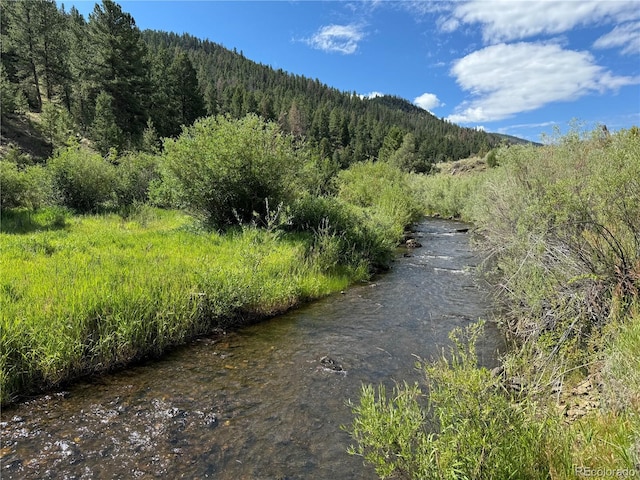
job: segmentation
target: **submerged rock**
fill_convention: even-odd
[[[338,372],[343,372],[345,371],[341,364],[338,364],[335,360],[328,356],[323,356],[320,360],[321,367],[326,370],[328,370]]]

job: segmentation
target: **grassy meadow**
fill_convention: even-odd
[[[196,229],[191,218],[182,213],[147,207],[131,218],[124,219],[116,214],[67,217],[63,225],[51,225],[51,213],[44,211],[25,220],[24,213],[4,214],[0,236],[2,282],[0,289],[2,344],[1,364],[3,401],[10,400],[13,394],[30,387],[54,385],[66,379],[128,363],[138,358],[161,353],[169,346],[179,344],[194,336],[281,312],[301,302],[343,289],[351,283],[367,277],[367,268],[347,267],[326,271],[310,253],[310,236],[297,234],[284,235],[254,228],[247,228],[225,234]],[[17,216],[32,230],[25,233],[11,233],[19,228]]]

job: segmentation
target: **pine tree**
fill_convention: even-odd
[[[17,76],[23,83],[30,102],[36,111],[40,111],[42,104],[38,63],[38,39],[39,35],[36,8],[37,10],[37,2],[28,0],[20,2],[9,2],[3,5],[3,14],[8,16],[8,38],[15,53],[16,64],[15,68]]]
[[[150,84],[146,74],[148,67],[145,61],[146,49],[134,20],[130,14],[123,12],[120,6],[111,0],[103,0],[102,6],[96,4],[93,12],[89,16],[88,30],[89,40],[93,48],[89,69],[89,79],[101,90],[109,94],[113,99],[113,111],[117,125],[125,134],[135,137],[142,134],[148,117],[145,105],[150,92]]]
[[[92,48],[86,37],[88,28],[84,18],[74,6],[66,16],[66,36],[68,47],[68,69],[72,79],[70,101],[70,109],[73,117],[82,132],[86,133],[92,121],[95,104],[95,98],[97,94],[96,87],[91,79],[91,66]]]
[[[205,115],[206,111],[203,98],[200,92],[196,72],[187,54],[181,50],[175,57],[171,65],[169,76],[173,84],[173,97],[177,100],[178,114],[178,124],[188,126],[192,124],[196,119]]]
[[[171,72],[171,68],[173,60],[169,49],[162,47],[157,47],[150,50],[147,58],[147,62],[150,67],[149,72],[152,89],[148,99],[148,113],[151,120],[160,137],[171,137],[180,133],[180,123],[178,118],[179,112],[178,100],[175,96],[176,86]]]
[[[147,153],[156,154],[160,151],[160,140],[157,132],[150,117],[147,122],[147,126],[143,132],[141,149]]]
[[[57,8],[54,0],[36,2],[36,20],[38,23],[38,32],[40,35],[37,52],[38,56],[38,62],[41,69],[47,99],[52,100],[58,86],[63,86],[65,81],[68,77],[65,63],[65,59],[67,55],[67,49],[63,32],[64,18]]]
[[[97,97],[96,102],[94,119],[90,131],[95,148],[104,156],[113,148],[117,150],[121,147],[122,137],[122,132],[117,124],[113,106],[113,99],[109,93],[102,91]]]

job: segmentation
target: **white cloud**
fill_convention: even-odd
[[[472,123],[494,121],[510,117],[518,113],[534,110],[553,102],[570,101],[591,93],[618,89],[623,86],[640,83],[640,77],[615,76],[603,67],[596,64],[592,55],[587,52],[564,50],[558,44],[519,43],[510,45],[500,44],[484,48],[456,61],[451,72],[462,89],[471,93],[472,99],[458,106],[448,120],[458,123]]]
[[[426,110],[430,111],[433,109],[444,105],[438,98],[435,94],[429,93],[423,93],[423,94],[415,98],[413,102],[416,105]]]
[[[321,27],[313,36],[305,41],[314,48],[328,52],[337,52],[345,54],[351,54],[355,53],[358,47],[358,43],[365,37],[360,26],[351,24],[353,25],[329,25]]]
[[[368,93],[369,94],[360,95],[361,98],[366,99],[370,99],[378,97],[384,96],[384,93],[383,93],[375,91]]]
[[[511,125],[502,127],[497,130],[498,133],[503,133],[505,134],[515,129],[517,130],[528,129],[537,129],[545,127],[549,127],[558,125],[558,122],[552,121],[547,121],[545,122],[522,124]]]
[[[636,55],[640,54],[640,22],[631,22],[617,26],[610,32],[597,39],[593,45],[596,48],[603,49],[607,48],[622,47],[621,53],[629,55]]]
[[[640,11],[637,0],[618,0],[614,1],[592,0],[579,1],[563,0],[558,1],[482,0],[471,0],[464,2],[456,2],[450,15],[441,20],[440,24],[445,31],[450,31],[459,24],[481,24],[485,42],[492,43],[523,39],[542,34],[555,35],[569,31],[580,25],[618,23],[640,18]]]

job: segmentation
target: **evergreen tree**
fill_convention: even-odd
[[[160,137],[171,137],[176,135],[180,132],[179,109],[178,100],[175,96],[177,90],[176,81],[171,73],[171,69],[173,60],[169,49],[165,47],[157,47],[150,49],[147,58],[147,62],[150,66],[149,72],[152,89],[148,99],[148,114],[153,123],[155,129]]]
[[[90,131],[95,148],[104,156],[113,148],[120,149],[122,140],[122,132],[117,123],[113,107],[113,99],[109,93],[102,91],[97,97],[96,102],[94,119]]]
[[[175,57],[170,67],[169,77],[173,87],[173,96],[177,101],[178,125],[190,126],[196,119],[205,115],[206,111],[203,98],[199,90],[198,82],[195,70],[188,56],[184,51],[180,51]]]
[[[28,102],[22,91],[17,84],[13,83],[10,81],[6,71],[4,65],[0,64],[0,115],[2,119],[15,112],[24,113],[28,110]]]
[[[47,99],[52,100],[58,86],[64,86],[68,77],[65,59],[67,55],[67,48],[63,31],[65,20],[57,8],[54,0],[40,0],[36,2],[36,19],[38,23],[38,31],[40,35],[37,51],[39,65],[41,69]]]
[[[15,53],[15,68],[17,77],[22,82],[30,103],[36,111],[40,111],[42,104],[38,63],[38,53],[39,27],[37,19],[37,2],[27,0],[19,2],[9,2],[3,5],[3,14],[8,16],[8,38]]]
[[[93,13],[89,14],[88,32],[93,54],[90,59],[89,78],[99,90],[108,93],[113,99],[113,110],[118,127],[126,134],[135,137],[141,134],[145,127],[147,119],[146,103],[150,92],[150,84],[146,73],[148,69],[145,59],[146,49],[134,20],[130,14],[123,12],[120,6],[111,0],[103,0],[102,6],[96,4]]]
[[[74,126],[71,116],[67,110],[51,102],[47,102],[43,106],[40,120],[43,132],[49,142],[55,147],[64,146],[68,141],[74,131]]]
[[[157,132],[150,117],[147,122],[147,126],[143,132],[142,141],[142,150],[148,153],[155,154],[159,153],[160,149],[160,140]]]
[[[385,161],[390,159],[397,150],[401,147],[403,140],[404,134],[401,129],[394,125],[389,131],[384,139],[383,144],[378,154],[378,159],[381,161]]]
[[[86,133],[92,121],[95,104],[95,97],[97,93],[95,84],[91,79],[91,65],[92,49],[90,44],[87,40],[87,25],[84,18],[74,6],[66,17],[66,35],[68,47],[68,69],[72,79],[70,101],[70,109],[73,117],[82,132]]]

